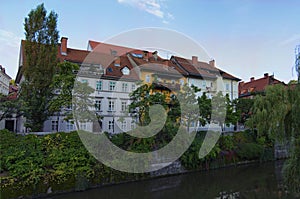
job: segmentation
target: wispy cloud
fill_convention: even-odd
[[[174,18],[174,16],[170,13],[165,11],[165,8],[163,8],[163,3],[162,5],[163,0],[117,0],[119,4],[120,3],[123,4],[127,4],[131,6],[139,9],[155,16],[162,19],[162,22],[167,24],[168,22],[169,24],[169,20],[173,20]]]
[[[284,46],[291,43],[296,41],[299,42],[300,42],[300,34],[295,34],[293,35],[287,39],[279,43],[280,46]]]
[[[20,39],[22,39],[13,33],[6,30],[0,29],[0,58],[1,62],[0,64],[7,68],[6,73],[8,74],[12,77],[14,77],[16,73],[16,69],[18,60],[18,52],[20,44]]]

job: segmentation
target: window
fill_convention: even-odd
[[[183,86],[184,84],[184,80],[182,79],[180,79],[180,85]]]
[[[74,129],[74,124],[70,121],[68,121],[66,125],[67,131],[73,131]]]
[[[148,84],[150,81],[150,75],[146,75],[145,80]]]
[[[204,79],[202,82],[202,87],[205,88],[206,88],[206,81]]]
[[[114,111],[115,109],[115,101],[111,100],[110,99],[109,104],[108,111]]]
[[[97,81],[96,86],[96,90],[98,91],[102,90],[102,81]]]
[[[109,121],[108,125],[108,129],[111,130],[113,129],[114,121]]]
[[[81,123],[80,124],[80,130],[86,130],[87,128],[87,126],[85,122]]]
[[[114,91],[116,86],[116,82],[109,82],[109,89],[110,91]]]
[[[124,130],[128,129],[127,128],[127,123],[125,119],[124,121],[122,121],[121,125],[121,129]]]
[[[87,83],[88,82],[87,79],[82,79],[81,82],[83,83]]]
[[[226,91],[229,91],[229,85],[230,84],[226,83]]]
[[[127,107],[127,102],[126,101],[122,101],[121,104],[121,111],[126,111]]]
[[[132,85],[132,91],[134,91],[136,87],[134,83]]]
[[[171,83],[174,84],[176,83],[175,80],[171,80]]]
[[[101,100],[96,100],[95,103],[95,110],[97,111],[101,111]]]
[[[123,75],[129,75],[130,74],[130,70],[126,67],[125,66],[122,70]]]
[[[57,120],[53,120],[52,122],[51,129],[53,131],[58,131],[58,121]]]
[[[128,90],[128,84],[127,83],[123,83],[122,86],[122,90],[123,92],[127,92]]]

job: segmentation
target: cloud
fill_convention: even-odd
[[[161,18],[163,23],[169,23],[168,20],[170,19],[174,19],[173,15],[172,14],[168,12],[166,13],[163,8],[162,4],[162,0],[116,0],[121,4],[127,4],[131,6],[139,9],[155,16],[159,18]]]
[[[1,29],[0,30],[0,46],[7,46],[14,47],[18,47],[19,45],[20,38],[16,36],[16,35],[11,32]]]
[[[18,55],[20,43],[21,38],[16,35],[13,33],[6,30],[0,29],[0,58],[1,62],[0,64],[6,68],[6,73],[12,77],[14,77],[17,71]]]
[[[280,46],[284,46],[291,43],[296,41],[300,42],[300,34],[295,34],[293,35],[287,39],[279,43]]]

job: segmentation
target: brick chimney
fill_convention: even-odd
[[[62,37],[61,40],[61,47],[60,51],[61,49],[61,54],[63,55],[67,55],[67,42],[68,38],[66,37]]]
[[[196,56],[192,56],[192,63],[193,65],[197,65],[198,63],[198,57]]]
[[[266,78],[270,75],[267,73],[265,73],[264,76]]]
[[[169,65],[169,60],[164,60],[163,63],[166,67],[167,66]]]
[[[149,52],[147,51],[143,51],[143,56],[144,60],[148,61],[149,59]]]
[[[256,79],[253,77],[251,77],[250,80],[252,82]]]
[[[156,62],[158,57],[158,52],[156,51],[155,50],[152,54],[155,60]]]
[[[215,60],[213,59],[209,61],[209,65],[213,67],[215,67]]]

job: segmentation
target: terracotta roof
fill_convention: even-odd
[[[129,47],[120,46],[112,44],[105,43],[89,40],[88,43],[90,48],[91,48],[90,50],[96,51],[98,52],[107,54],[117,56],[125,55],[127,53],[132,52],[138,49],[129,48]],[[138,51],[141,52],[141,50]]]
[[[270,85],[281,84],[286,85],[285,83],[275,79],[273,75],[270,75],[270,77],[267,73],[261,78],[256,80],[254,79],[248,82],[240,82],[239,85],[239,97],[246,97],[252,95],[253,93],[257,93],[264,92],[266,87],[266,86]]]
[[[234,76],[224,71],[219,69],[219,71],[221,75],[223,78],[237,81],[241,81],[241,79]]]
[[[81,63],[90,64],[96,64],[100,65],[106,70],[106,74],[100,77],[107,78],[122,78],[120,77],[137,80],[137,76],[138,75],[134,74],[134,71],[130,71],[130,75],[125,75],[124,77],[123,75],[121,71],[126,65],[129,69],[133,68],[126,55],[118,57],[115,56],[110,54],[103,53],[97,50],[92,52],[87,50],[82,50],[70,48],[67,48],[67,52],[65,55],[61,54],[60,45],[62,44],[58,44],[57,51],[57,57],[60,62],[67,61],[74,63],[83,64]],[[21,51],[23,59],[23,62],[25,62],[25,40],[21,40]],[[16,82],[18,84],[21,79],[22,73],[22,66],[19,66],[18,75],[17,73]],[[119,67],[114,66],[114,61],[119,58],[120,58],[121,62]],[[112,70],[110,69],[108,72],[108,68],[112,68]],[[128,49],[130,48],[125,48]]]
[[[182,69],[180,71],[183,75],[182,71],[185,71],[186,75],[191,76],[195,76],[201,78],[211,78],[215,79],[216,78],[216,74],[211,71],[219,71],[216,69],[214,69],[210,66],[206,66],[209,64],[204,64],[204,62],[198,62],[198,64],[196,66],[192,64],[192,61],[181,57],[173,56],[172,55],[171,60],[176,63],[177,63],[178,67]],[[207,70],[207,68],[210,68],[210,70]]]
[[[133,54],[129,54],[130,58],[134,61],[141,71],[144,70],[155,72],[158,75],[171,76],[179,78],[182,76],[176,69],[177,66],[170,60],[164,59],[158,56],[155,58],[153,57],[153,53],[149,52],[148,53],[147,58],[143,57],[135,57],[131,55]]]

